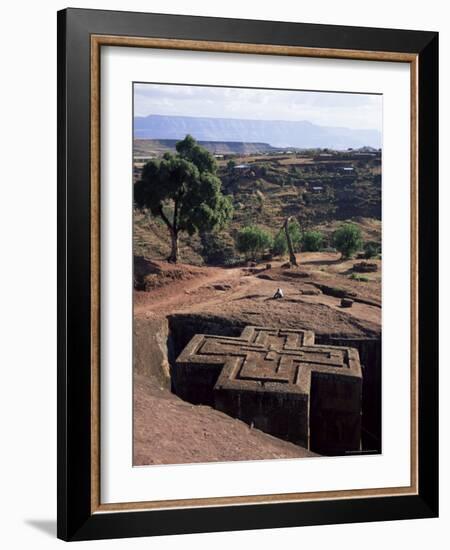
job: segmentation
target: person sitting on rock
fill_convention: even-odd
[[[273,297],[273,299],[280,299],[284,297],[284,294],[282,289],[280,288],[278,288]]]

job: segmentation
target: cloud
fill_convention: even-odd
[[[356,94],[340,92],[326,92],[239,88],[137,83],[134,86],[135,116],[144,116],[152,114],[194,116],[201,117],[258,119],[271,120],[304,120],[321,125],[352,128],[381,130],[382,120],[382,96],[374,94]]]

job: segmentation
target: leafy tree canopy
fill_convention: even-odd
[[[220,180],[216,174],[216,163],[212,155],[189,136],[176,144],[177,154],[167,153],[160,159],[151,160],[144,166],[141,178],[134,186],[134,202],[139,208],[148,209],[152,214],[161,218],[168,228],[172,241],[172,250],[169,260],[176,262],[178,258],[178,233],[183,230],[190,235],[202,231],[209,231],[223,227],[232,215],[232,204],[230,198],[222,194]]]
[[[216,173],[217,169],[217,164],[214,157],[210,154],[208,150],[198,144],[192,136],[188,134],[184,139],[176,144],[176,149],[179,156],[193,163],[197,167],[200,172],[205,172]]]
[[[236,246],[238,251],[242,253],[247,257],[252,258],[256,258],[258,254],[263,254],[267,249],[272,247],[273,243],[273,238],[268,232],[263,229],[256,226],[247,226],[239,231],[236,238]]]
[[[351,258],[362,246],[362,237],[360,228],[356,225],[352,223],[346,223],[337,229],[333,234],[332,242],[334,247],[341,253],[343,259]]]
[[[302,249],[303,251],[314,252],[320,251],[323,246],[324,238],[323,234],[319,231],[313,230],[303,232]]]
[[[297,220],[291,219],[288,224],[288,229],[294,251],[295,252],[299,252],[301,247],[302,239],[302,235],[300,226]],[[286,231],[282,230],[275,236],[272,249],[272,253],[277,256],[284,256],[288,251],[288,246],[285,232]]]

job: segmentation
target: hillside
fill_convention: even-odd
[[[273,153],[279,151],[279,148],[274,147],[266,143],[251,143],[236,141],[199,141],[200,145],[209,151],[214,154],[236,154],[240,155]],[[158,155],[168,151],[174,152],[178,139],[135,139],[134,144],[134,152],[136,156]]]
[[[182,400],[172,393],[157,388],[148,377],[135,374],[134,381],[134,456],[133,462],[134,466],[157,464],[197,463],[219,461],[284,459],[291,458],[313,457],[315,454],[301,447],[276,438],[257,429],[252,429],[246,424],[209,407],[196,407]],[[172,436],[162,446],[161,439],[168,434]]]
[[[223,192],[231,196],[234,208],[234,217],[222,235],[224,241],[232,244],[233,238],[242,227],[256,223],[276,235],[287,216],[294,216],[299,222],[303,229],[318,229],[323,232],[326,238],[325,246],[329,246],[331,234],[340,223],[350,220],[360,226],[365,240],[381,241],[381,154],[369,149],[345,152],[323,152],[313,151],[226,155],[218,160],[218,174],[221,179]],[[135,255],[159,259],[165,259],[169,252],[169,241],[166,228],[159,218],[150,218],[136,211],[134,237]],[[198,265],[203,264],[201,240],[198,234],[192,237],[182,234],[180,246],[184,261]],[[147,140],[135,140],[135,179],[139,178],[143,163],[140,157],[150,156],[154,143]],[[163,151],[152,154],[159,157]]]

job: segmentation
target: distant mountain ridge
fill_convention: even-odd
[[[293,121],[259,120],[224,118],[154,115],[134,118],[134,137],[142,139],[171,139],[180,140],[190,133],[197,141],[214,142],[230,142],[263,143],[275,147],[316,148],[328,148],[337,149],[358,148],[366,146],[377,148],[381,148],[381,134],[376,130],[355,129],[317,125],[307,121]]]
[[[272,146],[266,143],[251,143],[241,142],[219,141],[198,141],[198,143],[212,153],[221,155],[230,154],[244,154],[242,155],[254,154],[275,153],[284,150]],[[136,156],[144,156],[153,153],[157,153],[162,154],[167,151],[175,152],[178,139],[138,139],[134,140],[134,150]]]

